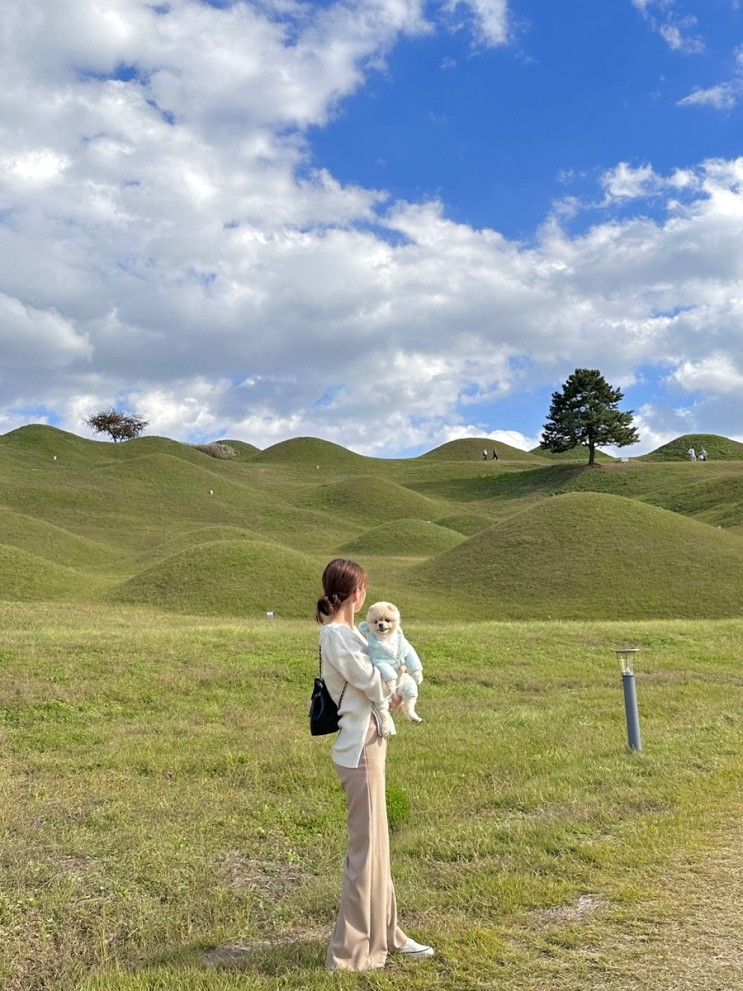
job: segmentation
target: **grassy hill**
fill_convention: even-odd
[[[465,538],[455,530],[433,522],[416,519],[398,519],[369,530],[341,546],[338,550],[345,555],[361,555],[368,554],[377,555],[429,557],[457,545]]]
[[[743,462],[718,460],[705,464],[641,461],[604,463],[594,468],[524,454],[522,461],[483,462],[478,451],[487,440],[457,441],[419,458],[391,460],[365,458],[327,442],[304,437],[223,462],[168,438],[144,438],[119,445],[86,439],[43,425],[30,425],[0,437],[0,582],[5,598],[103,598],[213,614],[262,615],[268,593],[287,597],[284,615],[310,615],[324,562],[339,552],[368,560],[376,597],[396,599],[409,617],[496,615],[500,616],[549,615],[552,600],[575,616],[678,616],[682,606],[703,615],[727,615],[743,597],[740,568],[743,527]],[[637,547],[648,589],[629,588],[630,614],[616,590],[616,554],[633,554]],[[497,561],[501,579],[489,572]],[[580,532],[593,534],[587,545]],[[298,576],[286,585],[286,573]]]
[[[6,506],[0,506],[0,544],[20,549],[50,561],[67,566],[76,567],[93,567],[112,563],[116,557],[114,549],[107,544],[90,540],[43,520],[10,509]]]
[[[420,494],[396,483],[377,476],[360,475],[343,481],[317,485],[308,493],[306,505],[316,510],[342,515],[347,519],[375,522],[389,520],[413,518],[430,520],[439,515],[445,507],[440,501]]]
[[[524,471],[480,475],[476,477],[453,477],[413,483],[413,488],[422,494],[476,506],[483,515],[498,516],[540,499],[573,491],[592,491],[624,496],[697,518],[711,524],[731,528],[743,528],[743,462],[711,462],[706,464],[676,463],[653,463],[634,460],[628,463],[612,462],[590,468],[586,465],[561,462]]]
[[[223,439],[216,442],[217,443],[225,444],[232,448],[236,453],[237,460],[251,460],[262,450],[254,445],[239,440],[227,439]]]
[[[534,462],[540,460],[533,453],[527,452],[490,438],[461,438],[443,444],[420,456],[421,459],[427,459],[445,461],[476,460],[483,460],[482,451],[486,449],[491,460],[494,447],[500,459],[504,461],[515,461]]]
[[[95,586],[95,580],[91,574],[86,574],[79,570],[59,564],[44,557],[0,543],[0,598],[11,601],[77,599],[87,599]]]
[[[269,609],[284,617],[307,617],[318,596],[318,567],[314,561],[299,553],[272,543],[247,541],[219,541],[198,544],[166,558],[113,589],[109,598],[115,601],[147,605],[190,614],[221,615],[263,615]]]
[[[299,437],[280,442],[267,448],[255,455],[254,459],[257,464],[279,464],[320,466],[320,471],[328,468],[349,467],[364,471],[377,464],[379,460],[360,455],[332,442],[312,437]]]
[[[688,450],[693,447],[698,454],[702,448],[706,448],[711,461],[726,460],[732,460],[743,461],[743,443],[722,436],[710,434],[689,434],[683,435],[647,454],[641,456],[639,460],[650,461],[689,461]]]
[[[439,525],[455,531],[466,536],[470,536],[492,526],[494,521],[490,518],[484,515],[476,513],[463,513],[465,512],[442,517],[436,521]]]
[[[30,424],[18,428],[0,436],[0,450],[13,455],[38,460],[51,461],[56,457],[60,463],[78,463],[93,460],[103,446],[113,449],[113,445],[104,445],[99,442],[83,438],[75,434],[42,424]]]
[[[583,446],[578,446],[568,451],[559,453],[553,452],[539,445],[531,450],[530,453],[536,456],[556,461],[573,461],[577,462],[588,463],[589,457],[589,452],[587,447]],[[595,461],[604,463],[616,461],[617,459],[600,450],[596,450],[595,455]]]
[[[482,606],[482,618],[533,617],[556,619],[666,616],[696,618],[739,616],[743,613],[743,540],[676,514],[620,497],[594,493],[573,493],[548,499],[436,557],[418,568],[416,573],[438,591],[446,587],[455,601],[466,587],[468,600],[474,599]]]

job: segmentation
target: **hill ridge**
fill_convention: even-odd
[[[468,589],[468,595],[493,604],[496,619],[500,612],[514,618],[533,616],[573,619],[612,615],[618,618],[706,616],[729,617],[743,615],[743,538],[661,508],[616,495],[591,492],[570,492],[541,500],[433,558],[417,569],[421,579],[448,588],[454,597],[469,575],[477,575],[477,583]]]
[[[143,438],[117,446],[36,424],[0,436],[0,596],[88,601],[95,596],[155,604],[167,609],[226,614],[260,614],[264,597],[282,594],[294,616],[310,616],[319,590],[319,576],[330,558],[339,553],[366,561],[377,597],[396,600],[408,617],[525,618],[562,614],[582,618],[730,615],[743,604],[743,459],[698,464],[639,460],[605,463],[591,469],[579,463],[537,458],[502,463],[482,462],[478,437],[455,443],[456,458],[423,457],[393,460],[366,458],[325,441],[286,442],[273,460],[256,461],[264,452],[221,461],[167,438]]]
[[[644,455],[639,456],[637,460],[648,461],[689,461],[688,450],[693,447],[698,454],[703,447],[707,449],[711,461],[720,460],[743,460],[743,443],[722,435],[698,433],[688,433],[675,438],[671,441]]]

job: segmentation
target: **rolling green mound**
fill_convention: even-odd
[[[558,461],[572,461],[588,463],[589,457],[589,452],[587,447],[581,445],[565,452],[556,453],[544,448],[541,445],[531,449],[530,453],[543,458]],[[617,461],[617,459],[600,450],[596,450],[595,455],[595,461],[604,463]]]
[[[743,462],[710,462],[706,464],[676,463],[650,463],[633,459],[630,463],[610,462],[590,468],[586,465],[564,462],[513,472],[497,472],[488,477],[456,478],[414,483],[410,486],[418,493],[466,504],[476,503],[479,511],[498,517],[540,499],[573,491],[596,492],[625,496],[727,528],[743,526]]]
[[[318,563],[304,555],[271,543],[246,541],[219,541],[197,545],[173,555],[132,577],[106,595],[109,600],[134,603],[194,614],[264,616],[266,611],[274,610],[277,616],[290,618],[309,617],[321,590]]]
[[[17,454],[50,461],[56,456],[60,464],[75,463],[94,460],[101,448],[113,447],[113,444],[105,445],[98,441],[87,439],[61,429],[43,424],[30,424],[18,428],[0,436],[0,449]]]
[[[152,558],[163,559],[201,544],[223,541],[244,541],[257,540],[265,542],[265,536],[237,526],[223,525],[203,525],[203,526],[191,528],[161,543],[156,544],[139,557],[148,563]]]
[[[73,568],[64,566],[18,548],[0,544],[0,600],[9,600],[34,601],[85,598],[96,582],[90,577]]]
[[[371,458],[357,454],[335,443],[318,438],[308,437],[299,437],[280,442],[256,454],[252,461],[256,463],[268,464],[275,463],[320,466],[320,470],[329,468],[348,467],[366,470],[371,466],[377,465],[380,459]]]
[[[233,482],[218,474],[220,462],[199,452],[193,452],[197,461],[156,450],[144,452],[134,456],[97,466],[95,470],[95,478],[114,478],[146,481],[150,485],[160,488],[177,489],[196,487],[207,492],[216,485],[225,484],[232,487]]]
[[[722,436],[710,434],[688,434],[683,435],[647,454],[642,456],[637,460],[650,461],[689,461],[687,451],[692,446],[698,454],[703,447],[707,450],[711,461],[722,460],[743,460],[743,443]]]
[[[461,438],[441,445],[419,456],[422,459],[430,459],[446,461],[471,460],[484,460],[481,455],[484,448],[488,451],[488,457],[492,459],[492,452],[494,447],[502,461],[515,461],[538,462],[539,458],[533,454],[489,438]]]
[[[206,464],[208,468],[215,459],[195,449],[192,445],[158,436],[146,436],[115,444],[106,444],[107,448],[114,460],[124,461],[141,457],[158,456],[164,456],[176,458],[198,465]]]
[[[446,516],[435,521],[438,525],[455,531],[465,536],[471,536],[488,528],[493,526],[494,522],[492,518],[476,513],[460,513]]]
[[[36,423],[0,436],[0,492],[1,598],[86,600],[104,595],[181,611],[259,615],[271,608],[286,615],[305,615],[319,592],[316,582],[324,561],[339,552],[370,560],[376,597],[396,599],[410,616],[446,615],[505,617],[657,617],[733,615],[743,600],[740,569],[743,525],[743,460],[723,460],[709,438],[678,438],[683,451],[691,440],[705,443],[713,459],[708,465],[658,460],[607,461],[591,469],[579,462],[517,453],[523,459],[501,465],[482,461],[479,452],[491,439],[460,440],[421,457],[401,460],[368,459],[324,441],[301,437],[260,453],[245,444],[236,460],[220,461],[168,438],[143,438],[120,445],[85,438]],[[299,471],[293,474],[289,465],[299,456]]]
[[[261,449],[249,443],[242,441],[230,439],[221,439],[215,443],[225,444],[231,447],[236,453],[236,460],[243,461],[252,460],[257,454],[261,452]]]
[[[458,545],[464,539],[462,534],[435,523],[414,519],[391,520],[393,521],[367,531],[340,547],[340,552],[347,554],[371,554],[378,555],[428,557]]]
[[[380,523],[386,520],[413,518],[431,520],[442,513],[441,503],[388,480],[375,476],[358,476],[351,479],[320,485],[311,491],[306,504],[318,510],[340,513],[355,519]]]
[[[578,618],[727,617],[743,615],[743,539],[689,519],[621,497],[592,493],[574,493],[547,499],[417,567],[416,574],[433,589],[447,589],[455,600],[466,587],[469,599],[480,604],[481,618]]]
[[[44,559],[72,567],[93,567],[111,562],[115,556],[113,549],[107,545],[81,537],[65,529],[0,505],[0,544],[21,549]]]

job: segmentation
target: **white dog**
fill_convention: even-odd
[[[402,701],[402,711],[411,722],[423,722],[415,710],[418,694],[418,687],[423,681],[422,663],[415,650],[405,637],[400,626],[400,613],[396,606],[389,602],[376,602],[369,608],[366,622],[360,625],[360,629],[367,639],[371,658],[375,667],[379,669],[383,680],[392,687],[394,692]]]

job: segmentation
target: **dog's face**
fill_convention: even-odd
[[[389,602],[376,602],[370,608],[366,617],[370,628],[378,639],[385,639],[395,634],[400,627],[400,613],[396,606]]]

